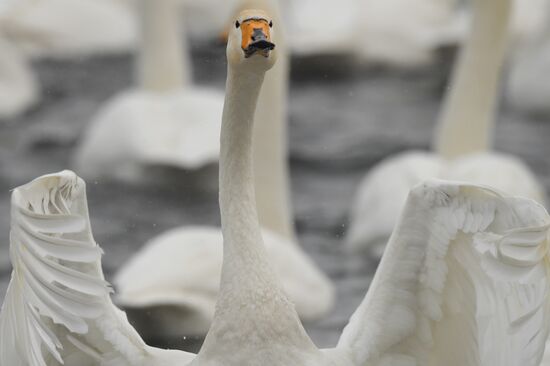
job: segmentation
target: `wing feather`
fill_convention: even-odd
[[[147,366],[157,364],[149,348],[129,324],[124,314],[113,305],[110,299],[111,288],[104,278],[101,267],[102,250],[94,241],[91,231],[86,199],[84,182],[72,172],[66,171],[40,177],[28,184],[14,190],[12,197],[12,220],[10,236],[10,255],[14,269],[0,316],[0,366],[50,366],[62,364],[69,366],[99,365],[104,366]],[[180,360],[190,360],[192,356],[182,352]],[[162,356],[162,350],[154,353]]]
[[[548,236],[550,219],[544,208],[533,201],[525,199],[507,197],[489,188],[459,183],[431,181],[420,185],[411,191],[401,218],[392,235],[381,263],[367,295],[343,332],[338,348],[348,350],[357,365],[384,365],[399,361],[406,365],[538,365],[542,357],[549,330],[549,281]]]

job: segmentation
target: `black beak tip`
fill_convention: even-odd
[[[272,50],[275,48],[275,44],[264,39],[253,42],[249,46],[250,49],[254,48],[260,50]]]

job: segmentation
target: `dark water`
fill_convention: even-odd
[[[336,343],[341,330],[364,295],[376,268],[376,263],[366,258],[351,258],[342,251],[342,239],[346,229],[348,209],[359,180],[371,166],[387,155],[410,148],[427,148],[445,84],[445,78],[449,65],[445,62],[429,68],[412,72],[398,72],[380,68],[367,70],[356,67],[347,60],[337,58],[294,60],[290,101],[290,153],[293,202],[297,229],[303,247],[334,281],[337,289],[337,303],[333,312],[325,319],[305,325],[319,346],[330,346]],[[99,106],[118,91],[131,85],[132,64],[130,56],[122,56],[72,62],[41,61],[35,65],[43,86],[44,100],[27,114],[15,120],[0,124],[0,300],[4,295],[11,270],[8,257],[9,189],[42,174],[69,168],[71,156],[84,128]],[[88,182],[88,196],[95,237],[105,250],[103,262],[107,278],[148,239],[175,226],[189,224],[219,224],[216,192],[199,192],[189,182],[194,177],[169,170],[163,174],[167,180],[158,184],[127,186],[116,182],[98,181]],[[520,115],[503,106],[497,129],[496,149],[521,156],[533,169],[550,189],[550,122]],[[225,73],[223,49],[207,50],[203,47],[194,49],[195,82],[223,88]],[[151,340],[155,344],[196,349],[202,340],[183,339]]]

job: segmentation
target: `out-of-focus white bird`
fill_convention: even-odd
[[[462,34],[461,22],[457,20],[455,8],[456,0],[344,0],[336,3],[328,0],[305,0],[291,1],[282,1],[290,32],[295,35],[290,44],[292,51],[298,55],[347,54],[355,56],[363,62],[375,62],[403,66],[413,66],[426,63],[432,59],[435,49],[448,43],[456,43]],[[325,27],[317,27],[321,20]]]
[[[513,0],[513,13],[511,21],[511,30],[513,41],[521,46],[526,43],[528,44],[544,30],[550,20],[550,0],[531,0],[527,1],[519,0]],[[521,53],[521,47],[519,51]]]
[[[83,181],[69,171],[41,177],[13,191],[12,198],[11,254],[14,270],[0,316],[0,365],[54,366],[60,363],[69,366],[239,366],[243,365],[366,366],[447,365],[451,366],[516,365],[539,366],[549,331],[550,299],[547,295],[550,283],[549,247],[550,217],[542,206],[528,199],[508,197],[488,188],[462,183],[435,181],[421,184],[412,190],[367,295],[351,319],[335,348],[319,350],[305,332],[264,247],[254,195],[252,138],[255,106],[265,74],[276,61],[270,31],[273,23],[266,13],[257,10],[241,12],[230,33],[228,47],[228,82],[221,137],[220,172],[220,201],[224,246],[220,288],[213,322],[198,355],[148,347],[111,301],[101,268],[101,250],[92,237]]]
[[[528,44],[523,47],[522,52],[518,52],[510,66],[510,75],[507,86],[507,98],[513,107],[524,112],[542,115],[550,116],[550,83],[546,82],[550,72],[550,16],[549,16],[546,30]]]
[[[207,42],[220,37],[220,30],[224,28],[227,24],[227,20],[232,17],[235,8],[240,0],[226,0],[222,1],[216,0],[177,0],[184,6],[184,14],[187,34],[193,39]]]
[[[525,164],[515,157],[491,151],[490,147],[493,134],[498,88],[502,65],[507,47],[507,29],[511,7],[511,0],[473,0],[474,15],[471,34],[459,58],[452,83],[442,110],[435,142],[435,152],[406,152],[386,159],[372,169],[361,182],[351,213],[351,224],[347,238],[347,244],[351,250],[368,250],[379,256],[390,235],[405,201],[408,190],[422,180],[432,177],[457,180],[489,185],[513,195],[525,196],[541,202],[545,201],[545,193],[535,176]]]
[[[366,0],[360,1],[359,20],[359,26],[351,41],[358,44],[357,48],[359,59],[369,62],[378,62],[402,66],[418,66],[427,64],[433,61],[437,51],[440,47],[459,43],[464,34],[463,19],[462,14],[457,9],[457,0]]]
[[[426,65],[434,61],[438,48],[460,44],[466,37],[471,14],[458,0],[342,0],[338,2],[327,0],[281,0],[289,27],[292,33],[296,35],[290,44],[293,53],[300,55],[339,54],[353,55],[361,63],[378,63],[401,67],[413,67]],[[513,8],[511,31],[516,43],[523,43],[537,33],[544,24],[550,3],[548,0],[513,0]],[[326,25],[321,29],[317,25],[320,20]]]
[[[83,137],[76,156],[76,165],[79,172],[89,177],[103,176],[132,180],[140,178],[143,166],[152,165],[172,166],[184,169],[195,169],[217,162],[219,154],[219,139],[220,121],[223,105],[223,93],[217,90],[192,85],[190,60],[178,26],[180,15],[176,0],[140,0],[140,9],[142,24],[142,41],[138,64],[139,87],[122,93],[107,103],[92,122]]]
[[[23,112],[38,101],[39,93],[39,89],[37,81],[24,55],[21,54],[15,45],[3,36],[0,36],[0,120],[9,119]]]
[[[136,18],[130,3],[126,0],[5,0],[0,10],[0,24],[20,46],[33,57],[43,57],[64,59],[95,55],[127,52],[135,47],[137,39],[137,29]]]
[[[264,242],[270,259],[274,265],[284,288],[301,318],[305,320],[317,319],[331,310],[334,302],[334,291],[330,280],[323,274],[300,248],[294,233],[289,199],[288,174],[286,150],[288,67],[289,60],[283,35],[274,28],[277,45],[277,64],[266,74],[258,101],[253,138],[254,152],[253,157],[255,194]],[[220,227],[183,226],[169,231],[151,240],[117,272],[114,282],[118,292],[117,303],[126,308],[139,309],[145,314],[153,313],[163,326],[147,328],[147,336],[158,337],[159,333],[177,336],[206,334],[213,319],[223,259],[223,239]],[[275,0],[245,0],[238,6],[242,9],[260,9],[269,10],[275,24],[280,24]],[[158,269],[152,272],[148,269],[159,264]]]

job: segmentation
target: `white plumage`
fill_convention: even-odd
[[[525,112],[543,115],[550,115],[550,84],[546,80],[547,76],[550,71],[550,16],[547,22],[547,29],[539,34],[539,36],[523,47],[511,64],[510,75],[507,85],[507,98],[513,107]]]
[[[142,42],[138,63],[139,88],[122,93],[107,103],[91,122],[78,149],[75,162],[79,172],[88,177],[113,177],[128,180],[137,180],[141,178],[142,168],[146,166],[161,165],[193,170],[217,162],[219,154],[219,139],[220,121],[223,105],[223,94],[216,89],[192,86],[191,66],[185,40],[179,27],[180,15],[177,0],[139,0],[142,31]]]
[[[145,313],[155,312],[155,318],[160,318],[163,325],[144,330],[148,336],[163,336],[202,335],[207,333],[213,318],[219,289],[223,258],[223,238],[220,228],[190,226],[173,229],[153,239],[118,272],[114,281],[117,290],[116,303],[128,309],[141,309]],[[334,290],[326,276],[318,269],[313,261],[299,248],[298,244],[264,228],[261,233],[270,259],[273,264],[286,292],[293,303],[301,319],[308,321],[320,318],[331,310],[334,302]],[[155,271],[149,270],[157,265]]]
[[[47,366],[62,363],[68,366],[117,365],[161,365],[152,361],[153,354],[129,324],[124,314],[113,305],[110,299],[110,288],[103,278],[100,258],[103,253],[92,237],[86,199],[84,182],[72,172],[65,171],[55,174],[43,176],[15,190],[12,196],[12,218],[10,255],[14,269],[0,317],[0,364],[18,366]],[[178,357],[180,362],[191,359],[182,353]]]
[[[220,290],[213,322],[200,351],[196,356],[183,352],[159,350],[146,346],[109,299],[109,289],[101,273],[100,250],[92,238],[83,181],[68,171],[41,177],[14,190],[12,197],[11,257],[14,271],[0,316],[0,365],[5,366],[55,366],[60,360],[70,366],[235,366],[239,365],[378,366],[448,365],[453,366],[537,366],[542,358],[548,333],[550,264],[548,256],[550,217],[542,206],[530,199],[510,197],[485,187],[462,183],[436,181],[420,184],[411,191],[367,295],[351,319],[336,348],[318,350],[305,332],[264,247],[255,204],[252,176],[252,134],[255,104],[262,84],[262,77],[275,63],[274,53],[264,53],[266,43],[260,43],[263,56],[243,57],[239,27],[230,32],[228,47],[228,90],[222,126],[220,165],[220,201],[224,246]],[[242,27],[258,27],[268,34],[268,15],[260,11],[245,11],[237,19]]]
[[[399,154],[384,160],[370,171],[361,182],[351,212],[351,224],[346,239],[349,249],[356,251],[367,250],[376,257],[380,257],[402,209],[409,190],[421,181],[436,177],[443,179],[456,180],[491,186],[515,196],[524,196],[542,203],[546,201],[546,196],[543,188],[529,168],[519,159],[508,154],[486,153],[468,154],[463,157],[448,160],[437,154],[423,151],[413,151]]]
[[[486,184],[513,195],[525,196],[541,202],[545,202],[545,192],[528,166],[516,157],[492,151],[491,147],[497,104],[497,94],[502,66],[508,42],[507,32],[512,6],[511,1],[472,0],[474,17],[471,34],[462,52],[455,68],[455,74],[442,109],[434,145],[435,152],[407,152],[385,159],[371,170],[360,184],[357,195],[352,208],[347,243],[352,250],[368,250],[376,256],[380,255],[402,208],[409,189],[422,180],[432,177]]]
[[[172,166],[189,169],[197,169],[218,160],[219,148],[220,117],[222,113],[222,94],[215,90],[195,87],[191,90],[178,90],[171,92],[159,92],[143,90],[125,91],[107,103],[88,127],[76,154],[76,166],[83,175],[91,177],[113,177],[125,180],[132,180],[140,178],[143,166]]]
[[[0,24],[14,39],[21,47],[33,57],[44,57],[66,59],[101,54],[121,53],[127,52],[135,47],[138,33],[135,14],[128,1],[122,0],[5,0],[0,15]]]
[[[235,320],[221,317],[216,320],[228,329],[241,329],[241,334],[233,335],[236,341],[269,348],[269,341],[282,341],[281,348],[270,349],[270,358],[261,360],[261,365],[286,365],[287,354],[298,355],[301,365],[336,365],[340,366],[433,364],[438,365],[539,365],[548,331],[548,241],[550,218],[542,206],[528,199],[507,197],[490,189],[467,184],[434,181],[417,186],[411,193],[366,298],[352,317],[336,348],[321,351],[299,347],[286,333],[292,334],[295,330],[282,328],[279,340],[250,338],[246,324],[232,324]],[[67,171],[41,177],[13,191],[12,199],[11,256],[14,270],[0,317],[0,365],[51,366],[63,361],[67,366],[145,366],[214,365],[203,356],[191,363],[195,356],[184,352],[159,350],[146,346],[109,299],[109,288],[103,279],[100,262],[101,250],[91,236],[84,182],[71,172]],[[210,358],[225,359],[229,350],[241,360],[256,359],[261,352],[247,354],[238,349],[216,351],[215,347],[207,352]],[[268,295],[262,309],[266,314],[276,313],[277,303]],[[226,283],[228,292],[240,285]],[[240,365],[229,358],[227,365]]]
[[[38,84],[28,62],[15,45],[1,35],[0,38],[0,120],[13,117],[23,112],[31,106],[38,100],[39,92]]]

